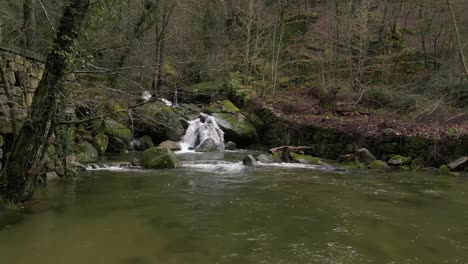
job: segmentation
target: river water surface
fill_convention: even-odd
[[[108,264],[183,263],[205,264],[214,263],[450,263],[468,263],[468,178],[443,176],[427,172],[342,171],[324,167],[304,167],[264,166],[249,168],[238,163],[236,155],[228,155],[227,161],[196,161],[208,159],[219,159],[223,154],[213,157],[184,155],[184,159],[189,160],[182,168],[171,170],[132,170],[110,171],[103,170],[83,172],[74,181],[43,186],[37,191],[35,202],[30,208],[20,212],[0,213],[0,264],[33,263],[37,264],[92,263]]]

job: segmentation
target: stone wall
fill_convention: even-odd
[[[28,112],[28,108],[31,104],[34,93],[38,86],[44,72],[44,57],[32,53],[9,48],[4,48],[0,47],[0,63],[2,63],[6,72],[7,80],[9,84],[11,93],[14,97],[15,103],[16,103],[18,123],[22,123],[27,116]],[[5,86],[4,88],[1,81],[0,84],[0,135],[5,134],[12,133],[12,129],[9,114],[9,107],[7,103],[7,98],[5,94]]]

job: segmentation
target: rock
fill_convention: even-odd
[[[180,161],[177,157],[174,152],[173,152],[167,148],[160,148],[154,147],[148,149],[143,152],[143,156],[141,162],[144,168],[148,168],[155,169],[176,168],[180,165]]]
[[[0,135],[0,146],[1,148],[4,144],[4,139],[2,135]]]
[[[257,166],[258,164],[257,160],[251,155],[246,156],[243,160],[243,164],[246,166]]]
[[[199,116],[198,117],[202,123],[205,123],[207,119],[209,116],[208,114],[203,113],[199,113]]]
[[[257,157],[257,159],[258,161],[264,164],[270,164],[275,163],[275,161],[273,157],[270,155],[262,154]]]
[[[151,148],[155,146],[153,142],[151,137],[146,135],[139,139],[139,143],[138,150],[144,151],[145,150]]]
[[[188,128],[190,124],[188,120],[184,118],[180,118],[179,120],[182,125],[184,129],[187,129]]]
[[[215,152],[219,150],[219,146],[216,143],[212,138],[209,138],[205,140],[195,149],[195,152]]]
[[[347,163],[358,162],[358,161],[357,157],[353,154],[344,154],[346,155],[341,155],[338,160],[341,163]]]
[[[388,168],[388,166],[386,162],[381,160],[375,160],[369,164],[369,168],[374,169],[384,169]]]
[[[360,162],[368,165],[372,163],[372,162],[376,160],[376,159],[373,154],[369,152],[370,151],[365,148],[361,148],[356,152],[356,156]]]
[[[89,143],[85,141],[80,143],[76,144],[76,161],[80,162],[81,163],[85,163],[94,162],[98,160],[99,154],[97,150]]]
[[[174,108],[167,106],[161,102],[147,104],[135,110],[134,121],[134,129],[141,134],[150,136],[154,142],[161,142],[167,140],[178,141],[184,134],[185,130],[180,120],[183,116]]]
[[[131,130],[122,124],[110,118],[106,118],[104,125],[104,133],[108,136],[109,140],[108,147],[108,152],[113,153],[120,153],[124,150],[127,150],[128,146],[129,146],[132,139],[132,134]]]
[[[141,163],[141,159],[135,158],[133,158],[131,162],[131,165],[134,166],[142,166]]]
[[[180,151],[181,149],[181,148],[180,144],[174,141],[173,141],[168,140],[161,143],[160,143],[158,147],[163,148],[167,148],[171,150],[172,151]]]
[[[108,136],[102,133],[100,133],[95,136],[93,141],[93,145],[97,150],[100,156],[105,154],[109,143],[109,139]]]
[[[231,101],[227,100],[223,100],[225,101],[220,101],[213,104],[212,104],[206,108],[206,111],[210,113],[240,113],[240,109],[234,105]]]
[[[301,163],[305,164],[316,165],[325,165],[328,164],[321,159],[320,158],[307,155],[303,155],[295,153],[290,153],[293,158]]]
[[[463,156],[465,157],[461,157],[454,161],[449,163],[448,166],[448,168],[452,171],[462,171],[466,168],[468,168],[468,156]]]
[[[237,142],[238,147],[245,147],[257,143],[258,139],[257,136],[257,132],[254,126],[249,122],[245,116],[239,113],[214,113],[213,115],[217,120],[220,127],[224,132],[224,139],[228,141]]]
[[[4,158],[3,157],[4,152],[2,148],[0,148],[0,159]]]
[[[86,166],[78,162],[73,162],[71,165],[72,169],[76,170],[77,171],[85,171],[87,170]]]
[[[399,167],[403,166],[407,166],[411,165],[411,158],[405,157],[400,155],[396,155],[394,156],[386,163],[390,166]]]
[[[54,171],[50,172],[47,172],[42,175],[43,181],[46,182],[51,182],[60,180],[60,178],[56,172]]]
[[[439,168],[439,172],[445,174],[451,173],[449,172],[451,171],[449,167],[450,166],[445,165],[441,165]]]
[[[226,150],[235,150],[237,146],[236,143],[235,143],[231,141],[227,142],[227,143],[225,147]]]
[[[2,162],[0,160],[0,172],[2,170],[3,166]]]

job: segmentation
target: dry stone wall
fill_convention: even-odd
[[[28,113],[28,109],[31,104],[35,90],[36,90],[43,75],[44,71],[44,58],[41,56],[33,53],[20,51],[21,50],[0,47],[0,63],[2,63],[4,67],[9,85],[11,94],[13,95],[17,110],[17,119],[20,124],[24,121]],[[0,82],[0,135],[5,134],[12,133],[12,128],[10,119],[10,115],[7,97],[2,82]]]

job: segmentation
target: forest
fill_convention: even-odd
[[[29,263],[37,258],[48,263],[61,263],[64,257],[76,263],[378,263],[451,263],[467,261],[468,231],[463,226],[468,216],[462,208],[468,204],[468,72],[468,0],[2,0],[0,7],[0,250],[11,249],[0,259],[12,263]],[[99,237],[88,242],[95,247],[77,255],[73,248],[54,253],[48,245],[59,246],[68,231],[85,242],[87,232],[97,233]],[[8,241],[21,241],[22,229],[35,233],[25,247],[32,254],[14,254],[22,247]],[[48,241],[40,246],[39,223],[55,225]],[[111,217],[122,217],[122,225],[87,222],[98,217],[112,221]],[[426,247],[400,245],[417,236]],[[451,221],[433,215],[445,205]],[[139,250],[126,239],[137,239],[142,244]],[[234,241],[221,248],[222,236]],[[428,239],[430,229],[439,231],[436,238]],[[121,251],[102,250],[106,243]],[[450,246],[443,243],[442,236],[453,242]],[[304,219],[312,219],[311,225],[303,225]],[[415,210],[414,219],[405,210]],[[415,219],[422,222],[407,227]],[[378,236],[389,232],[388,239]],[[78,228],[72,229],[80,221],[84,223]],[[439,230],[445,223],[449,230]],[[249,238],[234,235],[247,233]],[[72,243],[77,249],[84,244]],[[371,237],[364,242],[361,235]]]

